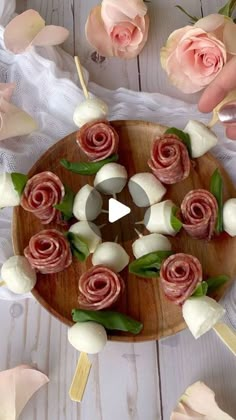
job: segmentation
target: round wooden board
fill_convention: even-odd
[[[141,341],[158,339],[175,333],[185,328],[185,324],[182,318],[181,309],[170,302],[163,295],[158,279],[143,279],[130,274],[126,268],[121,274],[126,284],[126,290],[121,299],[116,305],[115,310],[121,311],[142,322],[144,326],[142,332],[136,336],[130,334],[115,332],[108,337],[112,340],[123,341]],[[74,258],[73,263],[68,269],[61,273],[48,275],[37,274],[38,280],[32,295],[51,313],[64,323],[72,325],[71,310],[77,307],[77,286],[80,275],[91,266],[91,258],[87,259],[86,263],[80,263]],[[221,274],[227,274],[232,280],[236,273],[236,238],[230,238],[226,233],[209,242],[191,239],[183,230],[174,238],[170,238],[174,251],[188,253],[198,257],[203,267],[204,278]],[[163,133],[166,128],[157,124],[139,121],[116,121],[112,122],[120,137],[119,154],[119,162],[126,167],[129,177],[138,172],[150,171],[147,164],[153,139]],[[51,147],[35,164],[29,173],[29,177],[42,171],[49,170],[57,174],[63,182],[76,192],[86,183],[93,184],[94,176],[82,176],[69,172],[60,165],[60,159],[65,158],[71,161],[87,160],[80,151],[75,141],[76,134],[74,132]],[[217,166],[219,168],[224,179],[224,200],[236,196],[236,192],[232,183],[228,176],[217,160],[208,153],[193,161],[190,176],[180,183],[169,187],[165,198],[171,198],[178,206],[188,191],[198,188],[209,189],[210,177]],[[114,240],[119,230],[119,240],[133,260],[131,244],[135,237],[133,230],[135,221],[142,220],[145,210],[134,207],[127,188],[117,197],[121,202],[132,208],[131,216],[127,216],[112,224],[105,231],[105,236],[103,240]],[[16,207],[14,211],[12,233],[15,254],[22,254],[31,236],[43,229],[56,227],[61,230],[63,229],[52,224],[48,226],[43,225],[30,213],[25,211],[20,207]],[[219,300],[228,284],[216,292],[215,298]]]

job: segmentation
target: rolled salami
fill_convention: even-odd
[[[188,177],[190,170],[190,161],[188,152],[186,147],[182,141],[174,134],[164,134],[163,136],[156,138],[153,144],[151,152],[151,157],[148,162],[148,164],[151,169],[153,173],[159,180],[165,184],[174,184],[183,180]]]
[[[72,255],[69,242],[62,233],[54,229],[47,229],[40,232],[36,234],[30,239],[29,244],[24,250],[24,254],[27,259],[32,267],[43,274],[56,273],[62,271],[69,266],[72,262]]]
[[[60,203],[64,197],[65,191],[64,187],[58,176],[51,172],[47,171],[38,174],[29,179],[25,187],[21,200],[21,205],[25,210],[33,213],[38,218],[39,218],[42,224],[47,224],[52,222],[61,220],[61,213],[52,206]]]
[[[83,152],[87,155],[90,160],[94,161],[98,161],[104,159],[117,152],[119,140],[118,134],[108,121],[101,120],[94,122],[90,122],[84,125],[80,129],[77,134],[77,143]]]
[[[183,227],[190,236],[197,239],[206,239],[210,240],[214,233],[215,226],[217,218],[218,206],[217,202],[215,198],[209,191],[202,189],[197,189],[189,192],[185,197],[181,205],[181,211],[183,223]]]
[[[78,300],[80,308],[84,309],[93,310],[98,310],[103,309],[109,307],[116,302],[119,297],[124,290],[125,287],[123,279],[116,273],[110,269],[104,266],[98,265],[90,269],[81,276],[78,283],[78,287],[79,293]]]
[[[183,304],[185,300],[191,296],[194,291],[202,281],[202,269],[201,264],[197,258],[191,255],[182,253],[179,253],[169,256],[163,263],[161,267],[160,274],[160,279],[163,290],[165,295],[169,300],[178,305]]]

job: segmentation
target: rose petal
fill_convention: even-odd
[[[166,68],[166,63],[169,57],[169,56],[175,49],[185,33],[186,33],[193,27],[189,26],[187,26],[176,30],[172,32],[168,38],[165,46],[161,48],[160,54],[160,58],[161,64],[164,70],[168,71]]]
[[[132,45],[132,44],[125,49],[125,51],[123,51],[117,50],[116,53],[117,56],[124,59],[131,59],[136,57],[141,51],[144,47],[147,40],[149,27],[149,18],[147,14],[144,19],[145,21],[145,31],[143,34],[143,38],[141,43],[135,48]]]
[[[15,83],[0,83],[0,98],[3,98],[7,100],[5,101],[9,101],[15,88]]]
[[[222,25],[223,25],[224,21],[224,16],[219,14],[211,14],[198,20],[193,26],[196,28],[200,28],[206,32],[212,32],[214,31]]]
[[[69,35],[69,31],[65,28],[59,26],[49,25],[45,27],[44,27],[35,37],[32,41],[32,45],[39,46],[44,46],[48,45],[52,46],[57,45],[62,43],[67,39]]]
[[[36,123],[32,117],[24,111],[18,108],[14,105],[9,103],[3,98],[0,103],[0,141],[8,138],[22,135],[26,135],[37,129],[38,127]]]
[[[235,24],[231,21],[229,22],[227,22],[224,28],[223,35],[223,41],[226,47],[227,52],[233,55],[235,55],[236,53],[236,24]]]
[[[33,39],[35,38],[39,31],[43,29],[45,25],[45,22],[39,14],[39,13],[34,10],[30,9],[19,15],[14,18],[6,27],[4,33],[4,40],[6,48],[16,54],[20,53],[26,50],[30,45]]]
[[[87,20],[85,27],[85,32],[87,39],[91,46],[95,47],[99,54],[108,57],[115,55],[115,53],[111,39],[105,29],[101,16],[101,6],[99,5],[91,9],[90,13]]]
[[[25,365],[22,365],[15,368],[0,372],[0,418],[5,419],[12,420],[16,420],[25,406],[28,401],[36,391],[49,381],[48,377],[42,373],[38,371],[33,369],[29,366]]]
[[[143,0],[130,0],[126,1],[108,0],[103,0],[101,9],[102,9],[101,13],[103,21],[109,20],[113,24],[124,21],[128,21],[127,17],[132,20],[137,16],[141,16],[144,17],[147,12],[147,8]]]

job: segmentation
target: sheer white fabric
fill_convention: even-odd
[[[16,82],[16,87],[12,100],[15,105],[22,108],[36,119],[39,126],[39,130],[27,136],[10,139],[0,142],[0,171],[16,171],[26,173],[45,150],[61,138],[76,130],[72,117],[76,105],[83,100],[82,90],[78,86],[78,79],[73,58],[58,47],[37,48],[20,55],[14,55],[4,49],[2,25],[0,29],[0,82]],[[156,93],[140,93],[121,88],[115,91],[111,91],[90,82],[89,87],[90,92],[105,100],[109,106],[111,120],[118,119],[140,119],[183,128],[189,119],[197,119],[206,123],[211,116],[198,113],[196,106]],[[221,162],[236,184],[236,142],[231,141],[226,138],[222,127],[218,125],[214,130],[219,137],[219,144],[212,151]],[[5,209],[0,212],[0,265],[13,253],[11,242],[11,209]],[[236,283],[224,297],[224,305],[227,309],[231,322],[236,324]],[[2,0],[0,8],[0,24],[5,25],[14,13],[15,2],[11,0]],[[2,287],[0,291],[0,299],[15,299],[20,298]]]

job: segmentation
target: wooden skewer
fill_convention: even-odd
[[[84,79],[82,67],[78,56],[75,56],[74,58],[78,74],[79,78],[83,91],[85,98],[88,99],[89,97],[89,93]]]
[[[213,328],[219,337],[234,355],[235,357],[236,355],[236,332],[231,329],[227,324],[223,323],[217,323]]]
[[[88,379],[90,371],[92,364],[89,359],[87,353],[81,351],[80,355],[75,372],[69,392],[69,395],[72,401],[81,402],[83,398],[84,393]]]
[[[1,281],[0,279],[0,287],[7,285],[6,284],[6,282],[5,281]]]

